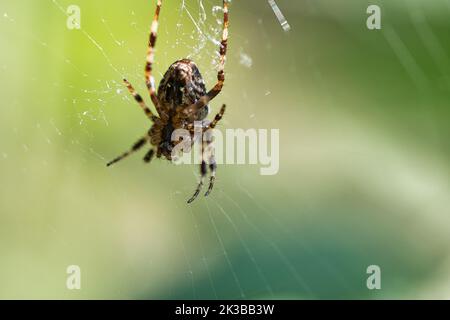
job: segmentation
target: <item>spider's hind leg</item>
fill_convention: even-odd
[[[210,177],[209,186],[207,191],[204,196],[208,196],[211,192],[213,188],[215,180],[216,174],[217,165],[213,156],[210,158],[210,162],[209,166],[211,174]]]
[[[207,166],[205,161],[203,159],[200,168],[201,176],[200,181],[193,196],[186,202],[191,203],[196,199],[200,192],[202,188],[204,183],[204,179],[207,173]]]
[[[207,169],[209,165],[210,171],[210,176],[208,189],[205,194],[207,197],[211,192],[213,188],[216,176],[216,172],[217,166],[214,154],[214,148],[211,148],[212,142],[211,135],[206,140],[202,142],[202,162],[200,167],[200,171],[201,175],[200,181],[194,194],[188,201],[188,204],[192,202],[196,199],[200,192],[204,184],[204,180],[207,174]],[[204,147],[205,143],[207,146],[208,160],[208,164],[203,160],[205,157]],[[209,131],[207,134],[211,134],[213,132]],[[209,128],[210,126],[204,127]]]
[[[215,158],[214,140],[213,133],[212,129],[214,129],[217,123],[222,117],[225,110],[225,106],[224,104],[221,110],[210,124],[204,127],[205,132],[204,135],[204,142],[206,145],[206,155],[208,159],[208,164],[210,172],[210,176],[208,190],[206,191],[205,196],[208,196],[211,192],[213,188],[216,176],[217,165]]]
[[[146,137],[143,137],[136,142],[129,151],[125,152],[121,155],[117,157],[113,160],[108,163],[107,162],[107,166],[111,166],[111,165],[116,163],[122,160],[133,153],[139,150],[148,140],[148,136],[144,136]]]

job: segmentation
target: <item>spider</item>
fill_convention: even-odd
[[[217,82],[213,88],[207,92],[204,81],[196,64],[191,59],[182,59],[173,63],[165,73],[156,92],[152,74],[153,68],[155,45],[157,37],[158,21],[163,0],[158,0],[149,38],[145,70],[145,80],[151,100],[157,111],[158,115],[154,114],[146,104],[141,96],[126,79],[123,80],[128,90],[153,124],[146,134],[137,141],[129,150],[108,163],[107,166],[114,164],[139,150],[148,142],[153,147],[145,154],[144,162],[149,163],[155,155],[159,158],[163,155],[167,160],[171,160],[171,153],[177,142],[172,141],[171,136],[174,129],[187,129],[193,138],[194,133],[194,122],[201,121],[203,132],[215,128],[217,124],[222,118],[225,112],[225,105],[222,106],[219,112],[211,122],[203,121],[209,113],[208,103],[220,93],[224,84],[224,67],[226,58],[228,31],[228,0],[223,0],[223,10],[224,14],[222,38],[220,45],[220,58],[217,78]],[[202,153],[202,160],[200,166],[200,173],[201,177],[193,196],[187,201],[190,203],[195,200],[202,189],[207,172],[207,164]],[[208,158],[210,174],[209,185],[204,196],[208,196],[212,190],[214,185],[217,165],[212,152]],[[202,142],[202,151],[204,147]]]

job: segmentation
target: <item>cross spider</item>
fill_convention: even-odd
[[[148,151],[143,160],[148,163],[153,158],[156,148],[156,155],[159,159],[162,156],[171,161],[171,153],[176,143],[171,140],[172,132],[176,129],[187,129],[193,138],[195,121],[202,121],[203,132],[214,128],[221,119],[225,111],[225,105],[223,105],[213,121],[209,123],[203,122],[209,112],[208,103],[221,92],[224,82],[224,67],[226,58],[228,31],[228,0],[223,0],[223,10],[224,14],[223,31],[220,47],[220,60],[216,85],[210,91],[206,92],[205,83],[195,63],[189,59],[178,60],[169,67],[160,83],[156,94],[152,73],[154,58],[154,49],[157,37],[158,21],[161,8],[162,0],[158,0],[155,14],[151,27],[145,69],[145,78],[150,97],[159,115],[154,114],[145,103],[143,99],[126,79],[123,80],[129,91],[148,117],[153,123],[149,131],[132,146],[130,150],[119,156],[106,165],[110,166],[137,151],[148,142],[154,147]],[[202,161],[200,167],[201,178],[193,195],[188,201],[189,204],[198,196],[204,183],[204,179],[207,173],[207,166],[202,152]],[[213,153],[208,158],[210,172],[211,172],[208,190],[206,191],[205,196],[209,195],[214,185],[216,173],[216,164]],[[204,147],[202,142],[202,151]]]

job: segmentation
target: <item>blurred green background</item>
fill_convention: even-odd
[[[209,298],[377,299],[392,298],[450,298],[450,125],[449,1],[276,0],[292,28],[284,33],[267,1],[232,0],[226,86],[211,107],[215,113],[223,102],[229,106],[220,128],[280,128],[280,172],[273,176],[259,176],[259,165],[219,165],[216,187],[210,198],[201,197],[191,205],[185,204],[196,185],[197,166],[175,166],[159,159],[146,166],[141,160],[144,151],[109,169],[104,164],[129,147],[151,125],[124,89],[120,80],[125,75],[144,96],[146,91],[143,76],[147,36],[156,1],[23,0],[0,3],[0,85],[1,106],[0,129],[0,298],[116,299]],[[187,55],[197,62],[209,86],[214,85],[220,24],[219,0],[163,1],[156,57],[156,82],[172,62]],[[366,286],[366,267],[373,264],[381,266],[382,289],[370,291]],[[382,30],[367,30],[367,8],[372,3],[382,8]],[[66,8],[73,3],[81,8],[81,31],[66,28]],[[81,267],[81,290],[66,289],[66,267],[75,264]]]

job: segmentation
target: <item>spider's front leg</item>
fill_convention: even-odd
[[[151,121],[156,122],[160,119],[159,118],[153,114],[149,107],[147,106],[139,93],[138,93],[127,79],[123,79],[124,83],[126,86],[131,95],[133,96],[135,100],[140,106],[146,115]]]
[[[152,101],[155,107],[159,110],[159,101],[157,97],[155,88],[154,83],[154,79],[152,74],[153,68],[155,47],[157,38],[158,23],[159,17],[160,12],[162,4],[162,0],[158,0],[156,9],[155,13],[151,27],[148,45],[146,62],[145,69],[145,78],[147,87]]]
[[[217,96],[221,91],[223,87],[225,79],[224,69],[225,65],[226,57],[228,42],[228,33],[229,21],[228,4],[229,0],[223,0],[223,9],[224,15],[223,26],[222,39],[220,44],[220,48],[219,52],[220,56],[218,72],[217,77],[217,83],[207,94],[202,97],[195,103],[188,107],[184,111],[187,116],[188,115],[197,114],[199,110],[207,106],[209,102]]]

